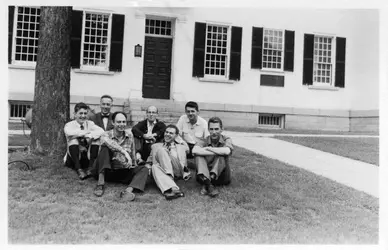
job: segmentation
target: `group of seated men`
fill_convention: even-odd
[[[148,107],[146,113],[147,118],[132,127],[132,131],[127,130],[127,115],[122,111],[111,113],[113,98],[108,95],[103,95],[100,99],[100,112],[88,118],[89,107],[84,103],[76,104],[74,110],[74,120],[69,122],[65,125],[64,130],[67,141],[67,152],[64,159],[65,165],[76,170],[78,177],[83,180],[93,175],[97,180],[97,185],[93,193],[99,197],[104,194],[106,181],[120,182],[129,186],[119,194],[123,200],[131,201],[135,199],[135,192],[143,192],[150,175],[167,200],[183,197],[184,193],[180,190],[175,181],[179,179],[187,180],[191,178],[191,173],[188,167],[187,158],[194,158],[196,167],[196,179],[202,186],[200,193],[212,197],[218,196],[219,192],[214,186],[227,185],[231,182],[231,170],[229,164],[229,158],[233,150],[232,142],[230,138],[222,134],[223,125],[221,119],[217,117],[210,118],[208,122],[198,115],[199,111],[198,104],[194,102],[188,102],[185,106],[185,114],[180,117],[176,125],[172,124],[168,125],[157,119],[158,109],[154,106]]]

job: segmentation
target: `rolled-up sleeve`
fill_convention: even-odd
[[[233,150],[234,150],[233,145],[232,139],[230,137],[226,137],[225,135],[224,139],[225,143],[224,142],[224,146],[230,148],[231,152],[230,154],[232,154]]]

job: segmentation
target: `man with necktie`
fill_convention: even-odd
[[[109,95],[102,95],[100,99],[100,107],[101,111],[94,115],[91,119],[95,124],[99,126],[105,131],[107,131],[113,129],[112,119],[111,108],[113,104],[113,98]]]
[[[104,130],[95,124],[94,122],[87,119],[87,115],[89,108],[85,103],[76,103],[74,110],[74,120],[67,123],[64,128],[64,132],[66,137],[67,143],[67,152],[64,159],[65,165],[69,167],[73,168],[77,171],[78,177],[82,180],[86,178],[91,175],[91,167],[97,155],[93,155],[87,156],[91,147],[97,148],[98,153],[99,139]],[[84,169],[87,169],[85,174]]]
[[[147,165],[151,163],[152,174],[157,185],[167,200],[175,199],[184,196],[184,194],[179,188],[175,182],[174,179],[182,178],[187,181],[190,177],[190,172],[187,166],[187,160],[186,155],[189,151],[189,148],[186,142],[177,142],[176,139],[179,133],[179,129],[174,125],[168,125],[164,133],[164,141],[152,145],[150,155],[147,160]]]

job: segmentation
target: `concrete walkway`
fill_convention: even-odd
[[[379,138],[379,136],[377,135],[366,135],[358,134],[360,135],[344,134],[329,134],[331,133],[325,134],[304,134],[288,133],[290,134],[282,133],[258,133],[242,132],[224,131],[224,133],[232,137],[236,137],[234,136],[241,137],[269,137],[282,136],[303,137],[338,137],[343,138],[341,137],[348,138]]]
[[[339,156],[303,146],[269,137],[257,137],[249,133],[227,132],[224,134],[231,136],[234,144],[270,158],[279,160],[286,163],[306,170],[331,179],[340,183],[379,198],[379,167],[374,165],[351,159]]]

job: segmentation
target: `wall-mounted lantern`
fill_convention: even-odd
[[[142,46],[140,44],[136,44],[138,45],[135,45],[134,50],[134,56],[137,57],[141,57],[142,55]]]

